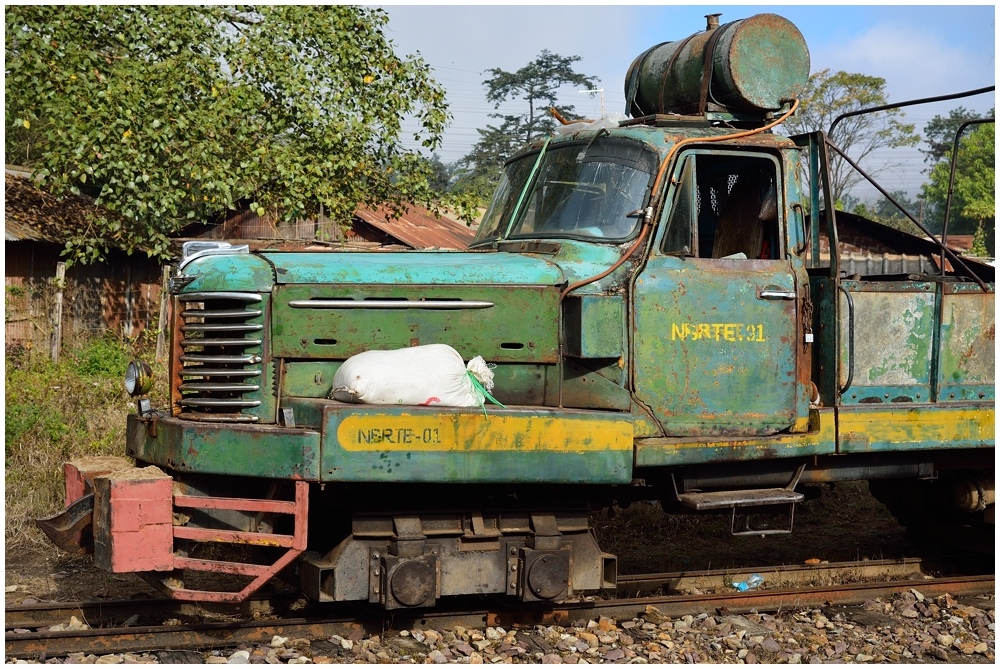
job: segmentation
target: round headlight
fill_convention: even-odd
[[[134,397],[146,394],[150,391],[153,382],[152,371],[148,364],[140,360],[133,360],[128,365],[126,370],[124,383],[126,391],[129,395]]]

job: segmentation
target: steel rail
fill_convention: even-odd
[[[860,604],[867,600],[915,590],[928,597],[934,597],[946,594],[958,596],[992,593],[996,587],[994,575],[987,576],[955,577],[915,581],[908,580],[887,582],[859,583],[783,589],[769,589],[701,595],[668,596],[587,602],[544,611],[489,614],[488,625],[563,624],[575,620],[600,616],[618,619],[640,617],[652,606],[661,614],[675,618],[707,612],[725,612],[729,614],[775,611],[789,609],[814,608],[823,606]]]
[[[203,620],[220,619],[231,620],[242,616],[258,618],[281,615],[290,610],[293,604],[303,601],[300,594],[276,594],[249,599],[239,604],[183,601],[163,598],[143,598],[86,602],[46,602],[34,604],[8,605],[5,609],[5,631],[20,629],[36,630],[67,622],[74,617],[93,628],[122,626],[159,619]]]
[[[854,580],[899,579],[932,573],[971,573],[976,566],[968,565],[969,555],[956,555],[934,558],[913,558],[767,567],[752,569],[723,569],[628,575],[618,575],[617,597],[628,597],[643,594],[678,594],[695,589],[707,591],[724,589],[753,573],[762,576],[767,587],[804,586],[847,578]],[[273,593],[254,597],[240,604],[223,604],[207,602],[190,602],[161,598],[93,601],[89,602],[48,602],[6,606],[5,611],[5,630],[24,629],[36,630],[67,622],[72,615],[93,628],[119,626],[130,619],[135,623],[168,618],[203,620],[224,617],[229,620],[243,616],[261,617],[284,615],[295,605],[301,606],[303,599],[299,593]]]
[[[920,558],[907,558],[895,560],[871,560],[859,562],[842,562],[757,568],[723,569],[691,572],[633,575],[618,575],[618,596],[626,596],[630,594],[651,593],[658,590],[678,594],[696,589],[702,591],[716,591],[733,587],[734,583],[746,580],[752,573],[761,576],[767,587],[804,587],[812,585],[833,583],[837,580],[849,579],[856,582],[899,580],[914,577],[932,578],[928,573],[950,571],[963,573],[949,564],[952,560],[959,561],[968,560],[967,556],[948,556],[936,559]]]
[[[829,585],[803,588],[771,589],[698,595],[664,596],[603,600],[593,599],[542,609],[536,607],[506,608],[495,607],[451,611],[445,610],[393,612],[391,616],[369,610],[344,617],[300,618],[276,621],[224,622],[174,626],[155,626],[51,632],[8,632],[5,637],[5,651],[8,658],[57,657],[80,652],[96,654],[150,651],[164,649],[212,649],[233,647],[242,643],[266,644],[276,635],[291,637],[324,638],[336,634],[346,637],[355,631],[384,634],[388,630],[435,628],[497,626],[509,627],[543,624],[565,625],[582,618],[588,619],[603,616],[616,619],[630,619],[645,616],[653,608],[661,615],[676,617],[704,612],[743,613],[854,604],[914,589],[929,597],[947,594],[958,596],[991,593],[996,589],[994,575],[983,576]]]

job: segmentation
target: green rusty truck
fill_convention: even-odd
[[[809,53],[797,28],[779,16],[757,15],[650,48],[633,62],[625,83],[629,120],[568,122],[555,135],[535,140],[507,163],[494,197],[468,250],[286,252],[211,242],[188,243],[170,281],[170,337],[169,405],[152,406],[149,367],[138,360],[127,369],[126,386],[137,399],[122,458],[81,459],[66,464],[67,509],[39,523],[61,547],[88,552],[108,571],[139,573],[173,599],[239,602],[279,575],[318,601],[364,601],[389,609],[427,607],[451,595],[494,593],[527,602],[559,602],[616,584],[616,558],[600,547],[588,520],[591,509],[648,498],[670,511],[727,513],[734,533],[793,532],[794,509],[810,485],[863,480],[905,525],[966,528],[992,550],[994,515],[995,286],[993,265],[959,255],[932,236],[916,237],[835,210],[830,193],[830,161],[839,154],[823,131],[789,138],[778,134],[809,74]],[[480,355],[493,372],[493,402],[472,406],[346,402],[333,398],[333,380],[344,362],[363,352],[398,350],[445,343],[467,360]]]

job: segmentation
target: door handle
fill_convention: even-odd
[[[764,289],[759,292],[758,297],[759,299],[770,300],[793,300],[797,298],[797,295],[795,291],[786,291],[774,289]]]

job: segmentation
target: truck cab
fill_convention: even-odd
[[[794,250],[803,248],[804,220],[796,179],[801,150],[789,140],[768,135],[741,142],[688,143],[663,174],[660,192],[652,193],[662,161],[675,145],[667,121],[620,129],[583,131],[549,141],[512,161],[471,249],[532,251],[558,265],[571,284],[600,273],[638,243],[644,252],[606,276],[562,294],[567,352],[575,363],[602,375],[619,387],[632,389],[631,401],[648,436],[753,436],[806,430],[811,392],[810,367],[811,325],[802,316],[809,312],[808,278],[803,259]],[[697,131],[718,141],[729,132],[706,125]],[[563,396],[563,404],[591,407],[592,399]]]

